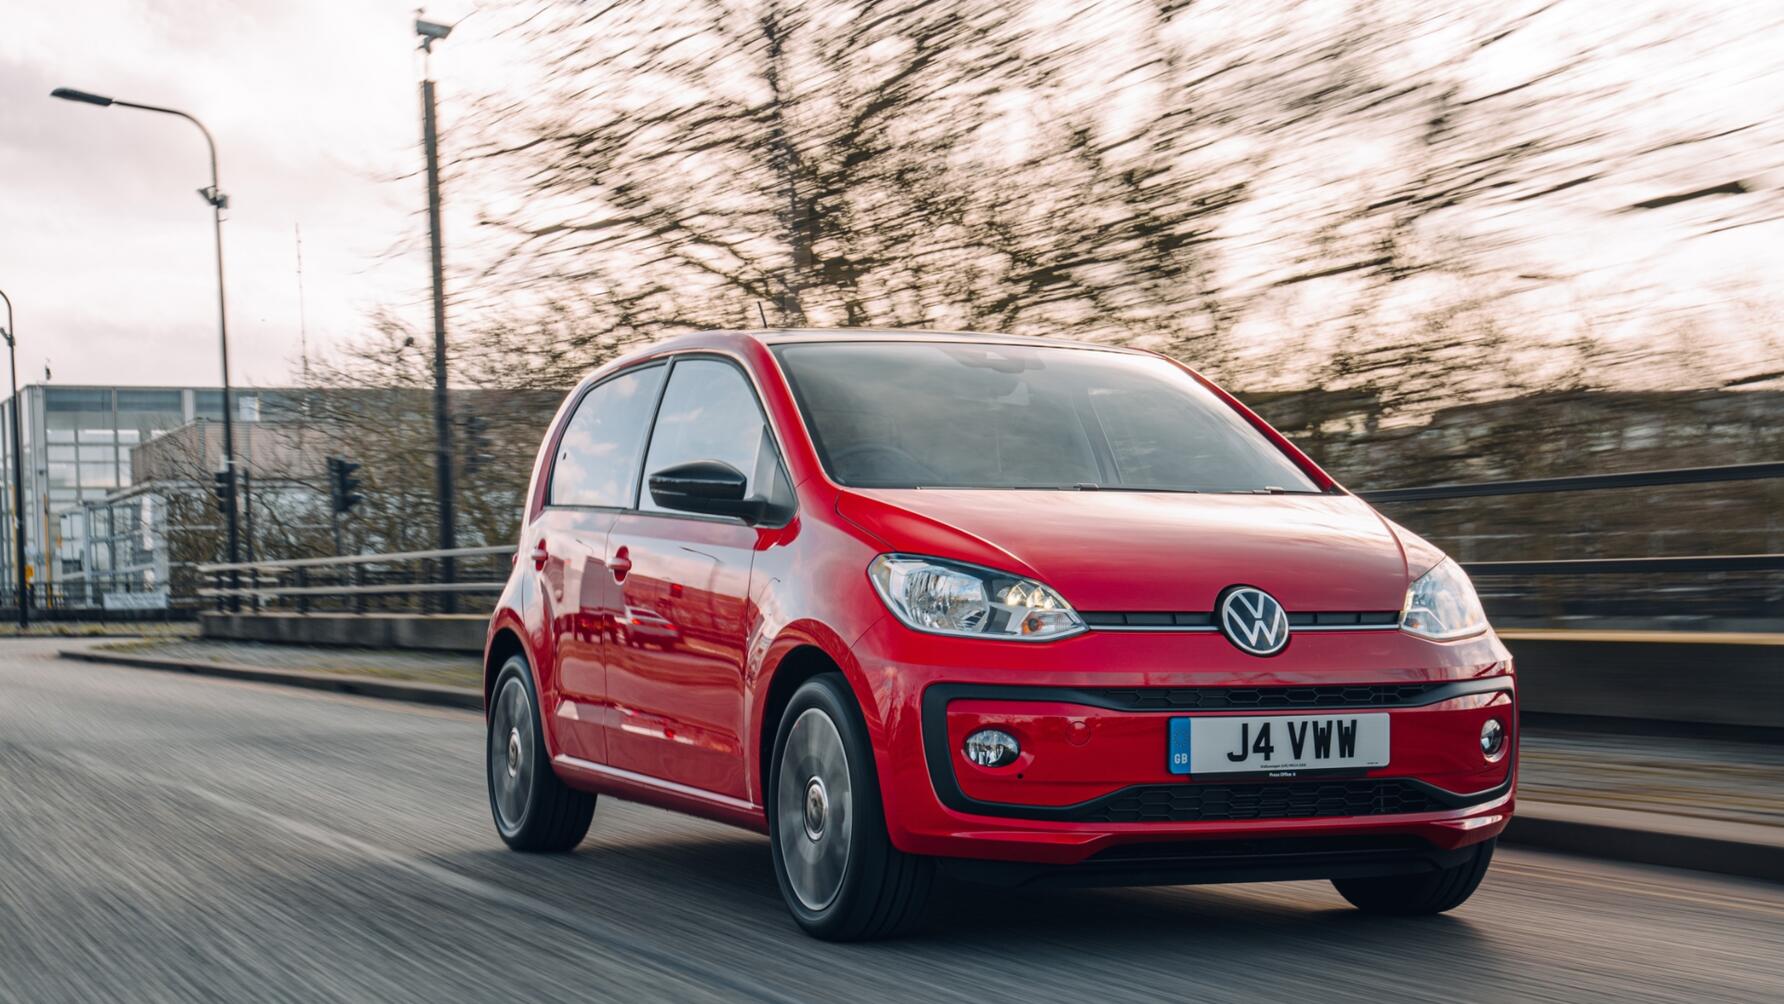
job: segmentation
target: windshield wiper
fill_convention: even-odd
[[[919,485],[910,486],[915,490],[967,490],[971,491],[988,490],[1013,491],[1066,491],[1077,490],[1076,486],[1051,484],[1021,485]]]
[[[1157,493],[1200,494],[1200,490],[1194,489],[1136,485],[1086,483],[1079,483],[1071,486],[1071,490],[1084,491],[1107,491],[1137,493]]]
[[[1203,493],[1197,489],[1134,485],[1105,484],[1085,482],[1068,484],[998,485],[912,485],[913,490],[968,490],[1080,492],[1104,492],[1195,494]],[[863,485],[859,487],[898,487]]]

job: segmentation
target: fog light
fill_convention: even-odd
[[[1505,728],[1501,721],[1495,718],[1487,720],[1482,727],[1480,735],[1480,747],[1482,755],[1489,761],[1498,760],[1504,751],[1505,739]]]
[[[996,729],[983,729],[973,733],[966,738],[963,750],[969,760],[975,764],[984,767],[1003,767],[1015,762],[1020,752],[1019,742],[1012,735]]]

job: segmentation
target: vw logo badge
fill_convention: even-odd
[[[1256,656],[1269,656],[1280,652],[1289,640],[1289,625],[1285,610],[1275,598],[1258,588],[1238,585],[1228,590],[1218,606],[1217,614],[1221,630],[1231,643],[1243,651]]]

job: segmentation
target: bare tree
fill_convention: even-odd
[[[1586,0],[1517,0],[1511,4],[1180,0],[1068,0],[1048,3],[912,0],[616,0],[594,5],[508,0],[478,18],[524,52],[513,83],[485,96],[446,135],[454,198],[476,201],[480,236],[454,282],[456,379],[492,390],[560,389],[629,346],[686,329],[784,324],[969,327],[1122,341],[1166,350],[1245,390],[1323,390],[1297,399],[1319,430],[1357,427],[1332,407],[1363,407],[1368,440],[1410,438],[1446,409],[1502,398],[1578,393],[1664,381],[1747,386],[1776,379],[1778,368],[1752,356],[1755,306],[1738,325],[1659,279],[1613,262],[1577,234],[1634,234],[1662,219],[1682,243],[1784,219],[1778,186],[1763,181],[1784,144],[1784,119],[1765,103],[1717,102],[1715,114],[1643,115],[1657,101],[1738,84],[1704,78],[1695,61],[1749,32],[1777,34],[1784,14],[1704,17],[1658,0],[1631,0],[1617,18],[1599,17]],[[408,540],[427,524],[426,423],[395,395],[376,421],[335,418],[363,431],[362,463],[389,493],[389,512],[361,518],[378,540]],[[426,387],[425,358],[396,320],[322,377],[370,389]],[[524,446],[481,474],[491,494],[472,521],[499,540],[526,475]],[[1532,463],[1509,435],[1444,454],[1457,466]],[[528,404],[525,417],[484,416],[522,441],[550,409]],[[1690,343],[1691,372],[1659,359],[1669,338]],[[1351,450],[1355,463],[1390,463],[1367,445]],[[1391,463],[1365,480],[1393,482]]]

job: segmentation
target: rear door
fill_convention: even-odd
[[[604,563],[607,536],[620,512],[632,503],[646,434],[667,367],[660,363],[627,370],[591,387],[577,404],[553,457],[545,509],[534,525],[537,531],[531,551],[553,648],[543,710],[553,716],[554,731],[565,753],[601,763],[607,760],[603,720],[610,711],[605,682],[604,651],[619,601],[616,584]]]
[[[749,583],[755,550],[768,534],[733,518],[675,512],[656,505],[643,487],[636,511],[620,515],[608,536],[607,563],[620,585],[622,612],[607,653],[607,688],[618,716],[607,740],[610,763],[637,773],[741,799],[746,797],[744,764],[746,648],[753,616],[749,606]],[[677,357],[662,398],[643,467],[645,474],[694,460],[719,460],[750,476],[747,494],[771,494],[766,480],[785,477],[753,387],[738,365],[718,357]]]

